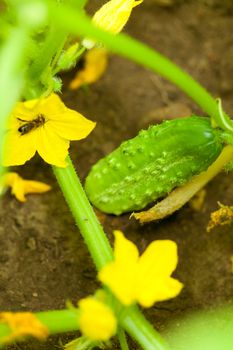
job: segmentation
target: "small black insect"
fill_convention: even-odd
[[[25,123],[18,128],[18,132],[22,135],[24,135],[28,133],[34,129],[35,129],[45,124],[45,116],[43,114],[39,114],[36,118],[30,121],[25,120],[18,118],[17,118],[19,121]]]

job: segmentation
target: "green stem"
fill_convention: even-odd
[[[122,328],[119,328],[118,333],[117,331],[118,339],[120,344],[121,350],[129,350],[129,349],[126,337],[125,332]]]
[[[51,12],[58,26],[61,26],[72,33],[83,37],[87,37],[103,43],[107,48],[144,66],[159,74],[178,86],[182,90],[190,97],[210,116],[215,120],[217,124],[225,130],[233,132],[233,123],[229,117],[224,113],[224,124],[219,114],[218,105],[213,97],[196,81],[189,75],[168,59],[154,50],[138,41],[123,34],[115,36],[94,26],[88,18],[82,13],[71,8],[63,6],[59,8],[51,7]]]
[[[35,314],[40,321],[49,329],[49,333],[52,334],[56,334],[58,333],[74,331],[79,329],[78,321],[78,317],[76,312],[72,310],[52,310],[54,311],[39,312]]]
[[[128,311],[125,317],[121,320],[120,324],[131,336],[133,338],[141,345],[143,349],[150,350],[169,350],[170,348],[167,343],[146,319],[137,307],[131,307]]]
[[[99,270],[113,259],[113,255],[111,247],[107,238],[88,200],[73,166],[71,159],[67,157],[68,166],[65,168],[60,168],[53,165],[53,170],[65,198],[77,224],[98,270]],[[143,316],[136,307],[134,308],[127,309],[126,314],[128,316],[123,318],[122,325],[132,337],[138,341],[145,350],[166,350],[168,349],[164,341]]]
[[[30,67],[28,71],[28,75],[30,79],[35,81],[41,78],[41,77],[43,73],[48,67],[57,53],[64,46],[67,36],[67,32],[61,29],[58,29],[57,26],[50,27],[50,31],[41,50],[40,51],[31,67]]]
[[[85,53],[86,49],[85,47],[81,46],[81,48],[78,48],[78,49],[75,55],[75,60],[72,66],[75,66],[77,63],[81,58],[84,53]],[[59,63],[56,67],[56,64],[54,68],[52,66],[52,74],[53,76],[60,72],[62,70],[63,70],[60,66],[59,68]]]
[[[88,200],[81,184],[72,163],[71,159],[68,156],[68,166],[65,168],[53,167],[53,169],[64,196],[87,245],[93,259],[98,270],[100,269],[109,262],[112,261],[113,257],[111,247],[99,222]]]

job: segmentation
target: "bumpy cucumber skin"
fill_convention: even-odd
[[[209,118],[203,118],[196,116],[195,116],[163,122],[161,125],[152,126],[147,130],[143,130],[134,138],[124,142],[115,150],[104,158],[98,161],[92,168],[86,179],[85,189],[90,200],[94,206],[104,212],[119,215],[126,212],[142,209],[148,204],[166,195],[174,188],[183,184],[188,181],[191,177],[204,171],[213,163],[220,153],[223,147],[220,137],[220,130],[213,129],[210,124]]]

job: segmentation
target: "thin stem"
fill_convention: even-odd
[[[145,318],[142,314],[137,307],[131,307],[128,311],[125,317],[120,322],[122,327],[141,345],[143,349],[150,350],[169,350],[170,348],[168,344]]]
[[[28,76],[29,76],[31,80],[37,80],[41,78],[41,76],[48,66],[49,66],[56,54],[58,50],[59,52],[64,45],[67,37],[67,32],[61,29],[59,29],[55,26],[53,26],[50,30],[50,31],[42,48],[36,58],[34,62],[28,71]]]
[[[76,53],[76,56],[75,61],[73,65],[75,66],[79,60],[80,60],[82,55],[85,53],[86,49],[84,46],[82,46],[79,48],[78,49]],[[52,74],[53,76],[57,74],[59,71],[60,73],[61,68],[58,66],[60,65],[56,66],[56,64],[54,68],[52,68]]]
[[[49,333],[52,334],[74,331],[79,329],[77,313],[71,309],[71,310],[67,309],[69,310],[56,310],[43,312],[39,312],[35,314],[40,321],[49,329]]]
[[[210,116],[215,120],[217,124],[225,130],[233,132],[233,123],[229,117],[224,113],[224,124],[219,113],[218,105],[214,98],[196,81],[189,75],[168,59],[154,50],[138,41],[123,34],[115,36],[94,26],[88,18],[82,13],[66,6],[56,8],[51,6],[51,11],[57,24],[74,34],[93,39],[100,42],[112,51],[130,59],[135,62],[140,64],[163,76],[176,85],[190,97]]]
[[[118,337],[118,339],[120,344],[121,350],[129,350],[129,349],[126,337],[125,331],[121,328],[120,327],[117,333]]]
[[[100,269],[109,262],[112,261],[113,257],[111,247],[101,226],[88,200],[74,168],[71,160],[68,156],[68,166],[65,168],[53,167],[53,169],[64,196],[77,224],[86,243],[93,259],[98,270]]]
[[[228,119],[227,121],[226,116],[224,112],[222,107],[222,103],[220,98],[218,98],[217,100],[216,98],[217,107],[218,105],[219,118],[218,123],[220,127],[221,125],[222,129],[232,131],[232,130],[228,128]]]
[[[55,55],[50,65],[50,69],[51,71],[53,76],[56,75],[52,73],[55,71],[55,69],[56,65],[62,52],[64,46],[64,42],[62,42],[60,46],[57,50]]]

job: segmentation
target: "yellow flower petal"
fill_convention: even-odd
[[[175,297],[179,294],[184,285],[177,280],[170,277],[165,278],[161,278],[157,277],[153,280],[145,276],[145,281],[140,281],[135,287],[136,292],[135,299],[144,307],[151,307],[154,303],[170,299]]]
[[[7,343],[19,338],[27,336],[32,336],[37,338],[41,340],[45,340],[49,334],[47,328],[39,320],[36,316],[29,312],[19,312],[15,313],[9,312],[0,312],[0,323],[4,323],[8,325],[12,331],[10,335],[1,339],[1,344]]]
[[[145,307],[151,306],[156,302],[172,298],[179,294],[183,286],[180,282],[170,277],[176,267],[178,259],[177,252],[177,248],[175,243],[169,240],[157,241],[151,243],[141,257],[138,257],[138,251],[136,246],[125,238],[121,232],[115,232],[116,240],[114,251],[115,261],[105,266],[99,273],[99,279],[106,285],[107,285],[120,301],[125,305],[129,305],[138,302]]]
[[[38,129],[37,132],[37,139],[38,137],[37,146],[37,150],[39,154],[47,163],[58,166],[59,167],[66,167],[67,165],[65,160],[68,154],[68,150],[69,148],[70,142],[62,138],[55,133],[52,128],[50,128],[45,125],[43,129]]]
[[[7,131],[5,138],[4,144],[3,157],[3,166],[8,167],[8,166],[17,165],[21,165],[23,164],[34,156],[36,152],[36,147],[35,143],[34,134],[21,136],[18,132],[17,129],[15,130],[11,130]]]
[[[57,116],[58,119],[60,117],[59,116],[63,119],[67,108],[57,94],[53,93],[52,94],[47,97],[48,98],[41,99],[37,99],[26,101],[21,104],[22,111],[21,109],[21,114],[22,116],[25,112],[29,114],[30,118],[29,120],[31,120],[33,115],[34,116],[35,116],[39,114],[44,114],[45,116],[49,116],[49,120],[53,116]]]
[[[100,281],[109,287],[118,299],[125,305],[130,305],[135,302],[134,284],[136,269],[131,265],[131,263],[129,267],[125,261],[125,268],[119,267],[116,263],[111,263],[106,266],[99,272],[98,276]]]
[[[115,262],[120,265],[128,259],[129,260],[129,264],[133,265],[137,263],[139,255],[138,249],[137,249],[136,245],[131,242],[130,240],[126,239],[121,231],[117,230],[114,231],[115,239],[114,252]]]
[[[87,137],[89,134],[94,128],[96,124],[82,116],[81,114],[73,110],[69,109],[66,110],[65,118],[62,120],[57,119],[54,117],[48,122],[49,126],[49,128],[54,130],[59,136],[68,140],[80,140]]]
[[[107,65],[107,53],[106,49],[102,48],[93,48],[92,50],[88,50],[84,58],[85,61],[84,68],[78,71],[76,76],[75,77],[71,82],[69,87],[73,90],[79,88],[80,86],[93,83],[100,79],[101,75],[102,76],[106,69]]]
[[[139,267],[138,272],[141,278],[149,273],[152,273],[156,276],[160,275],[163,276],[169,276],[175,269],[177,265],[178,261],[177,247],[176,243],[170,240],[159,240],[151,243],[147,248],[140,258]]]
[[[2,179],[1,180],[2,185],[7,187],[11,187],[11,192],[19,201],[24,202],[26,201],[25,195],[29,193],[43,193],[49,191],[52,187],[42,182],[35,181],[29,180],[25,180],[16,173],[14,172],[10,172],[5,174],[4,174]]]
[[[137,247],[131,242],[125,238],[121,231],[114,231],[115,237],[114,255],[115,261],[107,265],[100,271],[98,276],[100,281],[107,285],[123,304],[128,305],[132,304],[135,300],[134,295],[134,286],[135,276],[137,272],[137,263],[139,255]]]
[[[78,304],[80,309],[80,313],[79,324],[81,332],[87,337],[94,341],[106,341],[110,339],[116,332],[117,326],[117,322],[112,309],[100,301],[91,297],[87,297],[87,298],[80,300]]]
[[[99,9],[94,15],[92,19],[95,25],[113,33],[117,34],[121,31],[127,22],[130,16],[133,7],[138,5],[143,1],[127,0],[110,0]]]
[[[164,240],[160,241],[155,241],[150,244],[142,255],[139,260],[136,282],[135,284],[136,298],[141,305],[145,307],[150,307],[156,302],[166,300],[174,297],[179,294],[183,286],[180,282],[170,277],[171,273],[175,270],[178,261],[177,248],[175,242],[168,240]]]

